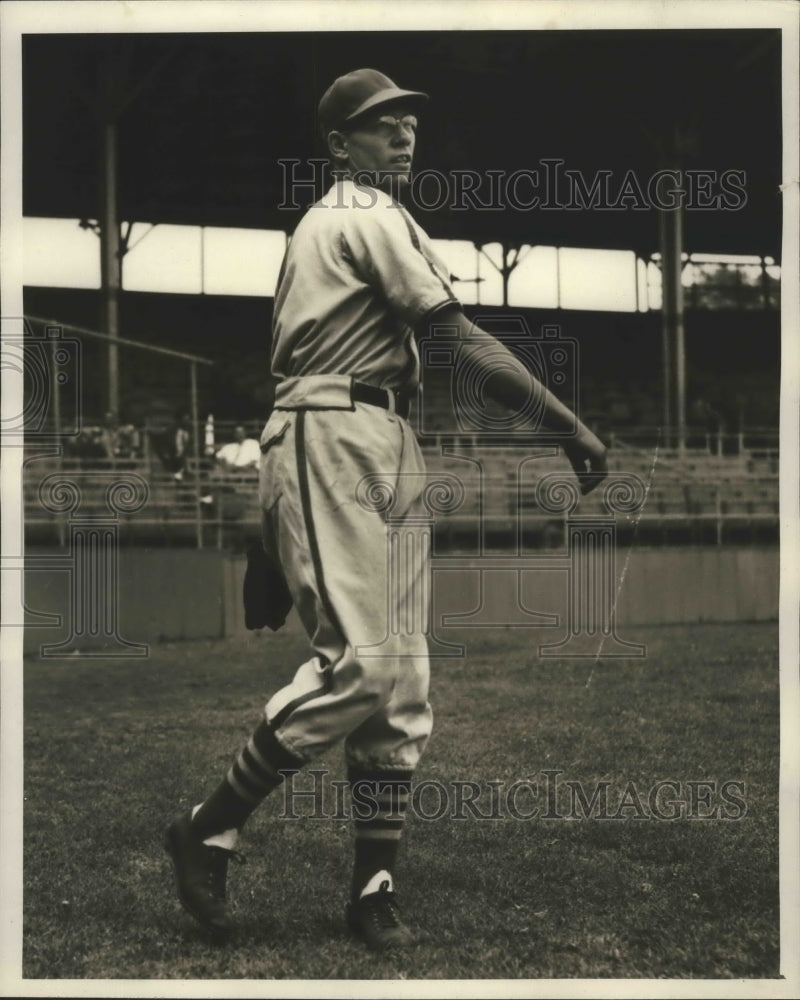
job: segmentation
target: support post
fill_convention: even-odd
[[[101,327],[112,339],[108,346],[108,386],[107,409],[115,414],[119,412],[118,344],[112,342],[119,335],[119,294],[121,286],[121,265],[119,223],[117,215],[116,122],[110,119],[103,124],[102,159],[102,207],[100,223],[101,257],[102,318]]]
[[[557,245],[555,248],[556,262],[556,296],[557,300],[556,305],[557,310],[561,308],[561,277],[560,254],[560,249]]]
[[[770,304],[769,299],[769,279],[765,255],[760,255],[761,279],[762,307],[764,310],[768,310]]]
[[[686,419],[685,392],[686,376],[683,291],[681,282],[683,241],[682,192],[680,182],[676,180],[672,191],[675,208],[659,209],[659,228],[662,282],[662,336],[664,371],[664,420],[668,441],[675,435],[678,450],[683,453],[686,443]],[[672,403],[673,399],[675,406],[673,427]],[[680,171],[673,167],[677,176]]]
[[[486,257],[495,269],[500,273],[502,282],[502,306],[508,306],[508,288],[510,276],[523,257],[521,245],[511,246],[502,240],[501,244],[501,262],[500,267],[491,259],[481,245],[475,243],[476,248]]]
[[[192,448],[193,474],[195,501],[196,539],[197,549],[202,548],[202,525],[200,503],[200,492],[199,423],[197,377],[197,366],[195,362],[190,362],[190,371],[191,414],[192,428]]]
[[[507,251],[506,243],[502,241],[501,246],[502,265],[501,267],[502,289],[502,306],[508,307],[508,287],[511,270],[513,269],[508,262],[509,249]]]

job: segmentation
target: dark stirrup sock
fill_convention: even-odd
[[[355,827],[355,857],[351,889],[351,901],[355,902],[366,885],[377,872],[384,870],[393,875],[403,829],[410,793],[412,772],[405,770],[390,770],[370,771],[350,766],[348,770],[352,811]]]
[[[250,815],[267,795],[282,782],[287,773],[296,773],[304,763],[287,751],[277,740],[270,726],[263,720],[256,729],[221,783],[203,803],[192,818],[192,826],[202,840],[230,829],[240,829]]]

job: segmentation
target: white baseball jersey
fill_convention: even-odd
[[[417,387],[419,377],[419,362],[412,329],[437,308],[457,302],[449,283],[449,271],[436,255],[427,236],[399,203],[383,192],[345,180],[337,182],[303,217],[289,244],[279,280],[274,307],[272,370],[278,378],[314,374],[343,374],[382,388],[405,389]]]

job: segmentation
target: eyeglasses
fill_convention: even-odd
[[[366,123],[366,128],[384,138],[391,138],[398,127],[409,130],[413,134],[415,134],[418,126],[418,121],[416,116],[409,114],[400,118],[393,115],[385,114]]]

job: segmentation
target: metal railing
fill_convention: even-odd
[[[189,460],[183,480],[167,471],[133,460],[83,461],[39,458],[25,465],[24,500],[26,531],[30,540],[62,544],[68,533],[66,517],[41,504],[40,484],[57,473],[60,481],[81,484],[83,513],[102,512],[110,484],[132,473],[147,484],[148,499],[135,513],[119,515],[121,541],[220,548],[237,547],[258,533],[261,518],[258,496],[258,476],[255,469],[233,474],[210,467],[209,462]],[[747,459],[711,456],[698,452],[680,456],[663,451],[654,465],[650,450],[630,448],[617,450],[610,464],[612,471],[637,476],[646,487],[648,496],[634,522],[640,540],[658,540],[660,544],[687,539],[720,545],[749,532],[753,539],[777,537],[779,514],[779,482],[777,474],[750,470]],[[541,476],[558,472],[571,475],[560,454],[534,463],[523,482],[503,456],[487,455],[483,475],[476,474],[469,463],[430,454],[426,457],[431,477],[442,471],[460,476],[467,499],[460,512],[438,517],[435,530],[441,545],[469,536],[479,521],[502,545],[523,528],[530,536],[559,536],[558,520],[538,509],[535,499],[536,482]],[[599,491],[581,499],[581,511],[590,515],[601,502]],[[632,521],[621,525],[620,537],[635,526]]]

